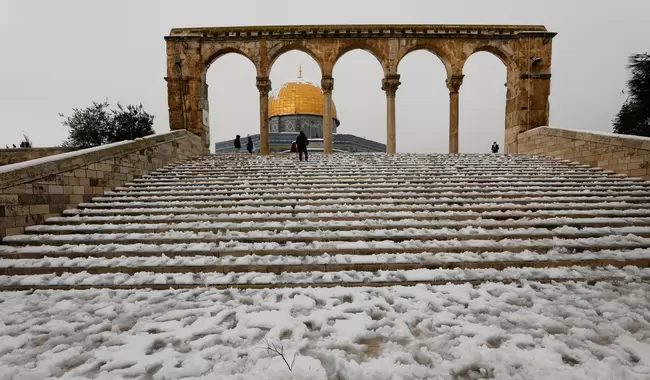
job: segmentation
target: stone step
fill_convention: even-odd
[[[312,170],[308,171],[298,170],[285,171],[277,169],[262,170],[254,172],[244,171],[234,168],[228,171],[202,172],[196,172],[181,170],[176,171],[154,172],[141,177],[145,179],[192,178],[206,179],[276,177],[316,178],[331,177],[364,177],[371,176],[376,177],[389,176],[434,177],[457,176],[501,176],[506,175],[511,176],[515,175],[526,176],[530,175],[539,176],[557,176],[594,177],[610,177],[610,175],[594,170],[548,170],[541,167],[537,168],[533,167],[522,168],[516,167],[499,167],[501,168],[488,170],[484,168],[468,170],[453,168],[445,170],[410,170],[399,168],[394,168],[390,170]]]
[[[607,262],[630,263],[636,260],[650,260],[650,250],[641,248],[630,250],[613,250],[570,252],[563,248],[551,248],[545,252],[541,253],[525,250],[520,252],[500,251],[419,253],[379,253],[368,255],[327,254],[312,256],[286,256],[271,254],[261,256],[253,255],[216,257],[212,256],[170,257],[166,255],[151,257],[119,257],[115,258],[89,257],[70,258],[63,256],[32,259],[0,259],[0,274],[21,274],[10,270],[26,271],[22,274],[28,274],[28,270],[32,269],[46,273],[56,273],[52,270],[78,272],[86,268],[90,272],[97,271],[97,268],[117,268],[124,273],[132,273],[136,267],[142,269],[137,271],[155,271],[159,268],[197,268],[186,271],[202,271],[198,268],[215,267],[227,267],[237,271],[251,271],[266,272],[274,268],[285,266],[297,267],[306,265],[317,266],[323,271],[342,265],[385,265],[391,269],[396,270],[395,264],[424,265],[439,265],[450,267],[494,265],[504,267],[515,266],[525,262],[527,267],[547,267],[583,261],[601,261],[601,266],[605,266]],[[112,272],[118,269],[107,269]]]
[[[147,208],[172,207],[186,206],[198,208],[205,207],[220,207],[224,208],[245,206],[284,207],[289,206],[299,210],[305,207],[328,206],[337,205],[344,207],[350,205],[363,206],[406,205],[414,207],[418,205],[457,205],[474,204],[478,205],[507,203],[512,204],[528,204],[548,202],[550,204],[577,203],[586,204],[621,203],[632,204],[648,204],[650,197],[645,196],[613,196],[599,197],[593,196],[557,197],[496,198],[457,197],[451,198],[421,198],[393,199],[389,198],[361,199],[348,198],[328,200],[324,199],[304,200],[290,199],[286,200],[248,199],[233,199],[229,201],[219,200],[175,200],[171,199],[146,201],[142,200],[100,202],[93,199],[93,203],[80,203],[76,208],[83,209]]]
[[[595,185],[599,186],[620,187],[634,185],[646,188],[650,186],[650,182],[633,180],[629,178],[612,180],[606,178],[601,180],[583,179],[556,179],[542,180],[526,177],[517,177],[514,182],[498,178],[487,178],[483,179],[473,178],[451,178],[443,180],[433,179],[419,179],[407,178],[400,180],[394,177],[380,180],[350,180],[338,179],[316,180],[295,180],[291,178],[280,180],[251,180],[247,179],[235,184],[232,180],[215,181],[175,182],[129,182],[124,185],[133,189],[140,187],[163,188],[190,188],[194,187],[207,188],[221,188],[225,189],[232,188],[265,188],[282,186],[290,188],[308,188],[317,186],[324,187],[356,187],[363,188],[365,184],[369,187],[397,188],[429,185],[429,187],[457,185],[455,186],[475,185],[479,184],[497,189],[500,185],[513,186],[520,186],[561,185],[566,186],[570,185],[587,186]]]
[[[422,284],[441,285],[453,283],[464,283],[477,284],[487,282],[544,282],[567,281],[596,283],[600,281],[646,281],[650,276],[649,268],[622,267],[568,267],[542,269],[532,268],[508,268],[503,270],[487,269],[424,269],[405,271],[388,271],[368,272],[352,271],[284,273],[280,274],[248,272],[242,273],[137,273],[131,275],[122,273],[95,274],[85,273],[65,273],[59,276],[53,274],[22,276],[0,276],[0,290],[7,291],[46,289],[81,289],[100,288],[123,289],[155,289],[215,287],[232,288],[264,288],[314,286],[404,286]]]
[[[170,187],[165,190],[140,188],[119,187],[114,191],[106,191],[101,198],[110,199],[114,197],[132,197],[165,196],[173,197],[178,195],[190,197],[199,196],[220,196],[227,199],[237,196],[245,197],[254,196],[261,198],[279,198],[284,199],[288,196],[311,197],[317,198],[322,196],[339,197],[345,197],[354,196],[359,198],[392,197],[450,196],[462,195],[487,197],[492,196],[506,196],[510,195],[519,196],[529,195],[538,196],[569,195],[582,195],[589,194],[606,196],[615,194],[628,195],[650,194],[650,188],[633,186],[608,187],[604,186],[569,186],[563,187],[549,186],[547,191],[543,186],[527,187],[505,186],[499,189],[481,186],[451,187],[426,187],[422,188],[404,187],[399,189],[381,188],[364,188],[342,187],[334,188],[316,187],[296,189],[288,186],[283,188],[273,187],[254,189],[240,187],[233,190],[222,189],[221,187],[205,188],[179,188]]]
[[[163,223],[121,224],[99,224],[77,225],[72,224],[54,225],[39,225],[26,227],[25,234],[32,234],[45,233],[49,234],[92,233],[140,233],[174,231],[189,231],[198,232],[207,231],[216,232],[239,231],[316,231],[320,230],[337,231],[365,231],[375,229],[386,229],[403,230],[417,228],[453,228],[460,227],[507,228],[542,228],[553,229],[565,226],[581,228],[588,227],[615,227],[650,226],[650,218],[551,218],[546,219],[498,220],[494,219],[417,221],[412,219],[405,219],[397,222],[380,220],[373,220],[330,222],[288,221],[266,223],[262,222],[231,223],[217,222],[189,222],[181,223],[170,221]]]
[[[481,240],[526,239],[530,240],[556,237],[563,239],[591,238],[618,235],[630,235],[646,238],[650,237],[650,227],[586,227],[581,229],[565,227],[550,230],[546,229],[522,228],[512,229],[496,228],[492,229],[482,228],[459,227],[457,228],[431,229],[416,229],[396,231],[387,230],[347,231],[280,232],[272,231],[229,232],[224,234],[209,232],[174,231],[155,233],[128,233],[108,234],[104,233],[84,234],[58,234],[16,235],[5,237],[2,244],[13,246],[27,246],[39,244],[55,246],[70,245],[127,244],[180,244],[203,243],[275,243],[280,244],[326,242],[379,242],[384,240],[393,242],[463,240]]]
[[[346,174],[393,174],[397,173],[414,175],[429,174],[473,173],[479,175],[501,173],[507,172],[514,173],[566,173],[608,175],[613,173],[590,167],[580,168],[569,166],[560,166],[550,167],[546,165],[530,165],[526,166],[518,165],[497,164],[493,166],[482,165],[478,166],[450,165],[440,166],[427,166],[415,167],[407,165],[393,165],[382,167],[371,166],[365,167],[353,167],[347,168],[338,166],[330,168],[304,168],[299,165],[295,167],[284,167],[272,166],[252,168],[248,167],[235,166],[220,168],[205,168],[193,167],[160,169],[150,172],[146,177],[157,176],[207,176],[228,174],[249,175],[264,175],[270,173],[276,174],[311,175]]]
[[[91,257],[113,258],[122,257],[155,257],[159,256],[178,257],[210,256],[217,257],[241,257],[251,255],[263,256],[268,255],[291,256],[348,255],[359,255],[419,253],[449,253],[472,252],[478,253],[487,251],[500,252],[518,252],[529,251],[543,254],[560,246],[568,252],[646,249],[650,248],[650,239],[632,235],[626,236],[610,235],[601,237],[563,239],[559,237],[534,239],[472,240],[442,240],[397,242],[386,240],[382,241],[350,242],[321,242],[280,244],[276,243],[246,243],[240,242],[222,243],[156,244],[118,244],[14,246],[0,245],[0,257],[7,259],[38,259],[46,257],[84,258]]]
[[[134,274],[143,272],[150,273],[243,273],[247,272],[280,274],[285,273],[316,272],[333,272],[354,271],[369,272],[450,269],[492,269],[503,270],[509,268],[533,268],[537,269],[571,267],[575,266],[596,268],[601,267],[623,268],[627,266],[646,268],[650,267],[650,258],[642,259],[610,260],[598,259],[568,260],[555,260],[483,261],[440,262],[418,263],[346,263],[324,264],[293,264],[271,265],[202,265],[150,266],[104,266],[82,267],[77,266],[43,267],[0,267],[0,275],[7,276],[22,276],[54,274],[58,276],[67,273],[105,274],[112,273]]]
[[[568,210],[508,211],[484,212],[427,212],[415,214],[411,212],[370,212],[345,215],[337,213],[301,213],[298,217],[291,214],[254,214],[240,213],[231,215],[225,214],[207,214],[141,215],[79,216],[71,215],[60,217],[53,217],[46,219],[46,224],[52,225],[71,224],[69,225],[108,223],[120,224],[157,222],[162,223],[193,222],[224,222],[235,223],[258,222],[298,222],[355,221],[369,219],[395,221],[406,219],[426,221],[433,220],[472,220],[483,219],[506,220],[518,220],[530,218],[578,217],[576,216],[606,218],[623,217],[650,217],[650,210],[637,209],[621,210]]]
[[[243,206],[234,208],[220,207],[208,204],[191,207],[186,207],[130,208],[118,208],[96,209],[89,208],[64,210],[62,215],[149,215],[172,214],[231,214],[246,213],[287,214],[292,215],[297,219],[310,217],[304,214],[323,213],[345,213],[356,214],[359,218],[363,212],[397,212],[414,213],[448,211],[470,211],[477,212],[500,211],[509,211],[570,210],[628,210],[633,209],[650,210],[650,204],[640,203],[615,203],[590,203],[586,204],[558,203],[538,203],[525,204],[503,203],[468,205],[409,205],[405,204],[380,206],[344,205],[321,206],[311,207],[306,206],[286,207]]]
[[[373,193],[361,194],[353,192],[312,194],[312,192],[271,194],[257,193],[244,193],[240,195],[212,195],[206,194],[184,195],[182,191],[177,195],[170,195],[165,192],[159,192],[155,195],[150,194],[132,195],[113,193],[98,197],[93,197],[92,201],[97,203],[108,202],[117,202],[166,201],[222,201],[247,200],[259,202],[278,201],[288,202],[287,199],[307,201],[343,201],[348,202],[354,200],[358,202],[365,202],[371,200],[380,200],[384,199],[399,200],[424,199],[428,197],[433,200],[438,200],[442,198],[470,198],[475,200],[476,198],[491,199],[499,198],[508,199],[528,197],[537,199],[543,197],[554,199],[561,197],[609,197],[615,195],[620,198],[642,198],[646,200],[650,199],[650,191],[635,191],[607,192],[602,191],[547,192],[498,192],[493,193],[481,192],[462,192],[441,192],[436,194],[428,193],[387,193],[377,194]]]
[[[215,183],[228,182],[249,182],[270,181],[274,183],[290,182],[297,183],[310,183],[320,181],[328,182],[339,181],[346,181],[357,182],[361,180],[376,182],[383,182],[387,180],[396,181],[396,180],[413,182],[413,181],[434,179],[438,181],[445,180],[455,181],[464,180],[514,179],[519,181],[523,179],[532,180],[568,180],[597,182],[601,181],[613,181],[617,179],[608,175],[580,174],[563,173],[559,174],[507,173],[501,174],[467,175],[463,174],[435,175],[401,175],[389,173],[385,174],[361,175],[356,174],[348,175],[329,174],[316,176],[290,175],[285,174],[274,176],[269,174],[256,176],[224,175],[199,177],[195,176],[177,177],[164,177],[160,176],[137,178],[132,183],[164,184],[169,183],[194,183],[211,182]],[[625,179],[634,180],[629,178]]]

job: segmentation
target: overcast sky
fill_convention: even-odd
[[[562,127],[609,132],[614,117],[625,97],[622,93],[628,76],[626,65],[629,53],[650,51],[650,0],[597,1],[593,0],[553,0],[539,1],[517,0],[434,1],[430,0],[338,0],[316,1],[263,0],[259,1],[59,0],[54,1],[0,0],[0,146],[20,142],[24,131],[38,147],[57,145],[68,135],[58,115],[106,98],[112,103],[139,103],[156,116],[155,128],[158,133],[168,131],[165,53],[164,36],[174,27],[213,26],[368,23],[477,24],[542,24],[559,35],[553,40],[553,56],[551,100],[551,125]],[[448,152],[448,92],[444,84],[445,72],[437,58],[427,52],[413,52],[402,61],[399,68],[402,84],[397,93],[397,148],[403,152]],[[465,80],[460,92],[460,150],[464,152],[487,152],[492,141],[504,142],[505,68],[498,59],[484,52],[471,57],[465,68]],[[343,56],[334,69],[335,88],[333,96],[341,123],[339,131],[385,142],[385,96],[380,87],[382,72],[378,63],[368,52],[354,51]],[[258,132],[258,96],[253,65],[243,57],[230,54],[217,60],[208,70],[212,142]],[[298,65],[302,65],[305,79],[320,83],[320,73],[315,62],[304,53],[293,51],[281,56],[272,67],[271,78],[274,88],[297,77]]]

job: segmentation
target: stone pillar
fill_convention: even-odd
[[[517,137],[519,134],[541,126],[547,126],[549,123],[549,109],[550,81],[551,75],[547,73],[520,73],[516,79],[516,83],[508,83],[508,92],[506,106],[506,120],[505,153],[518,153]]]
[[[332,76],[323,76],[321,82],[321,87],[324,95],[323,114],[323,142],[324,154],[332,154],[332,138],[333,140],[332,131],[332,94],[334,83]]]
[[[386,91],[387,107],[387,141],[386,148],[388,154],[396,154],[396,142],[395,119],[395,97],[397,89],[401,83],[399,74],[388,74],[382,81],[382,90]]]
[[[463,80],[464,75],[452,75],[447,81],[447,86],[449,90],[450,97],[449,134],[449,153],[458,153],[459,147],[458,139],[459,117],[459,90]]]
[[[260,155],[270,155],[270,143],[269,139],[268,116],[268,99],[271,88],[271,82],[268,77],[257,77],[257,82],[256,84],[259,91],[260,97]]]

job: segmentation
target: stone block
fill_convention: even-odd
[[[17,219],[13,216],[7,217],[8,216],[3,216],[1,217],[0,218],[0,228],[4,229],[8,228],[15,227],[15,219]]]
[[[71,195],[69,200],[71,204],[72,203],[78,204],[84,202],[84,196],[82,195],[76,194],[78,195]]]
[[[73,186],[73,194],[76,195],[80,195],[85,193],[85,189],[84,186]]]
[[[84,169],[77,169],[75,170],[74,171],[74,176],[78,178],[83,178],[87,177],[86,174],[86,170]]]
[[[4,234],[5,232],[5,236],[10,236],[23,234],[25,229],[23,228],[25,227],[13,227],[9,228],[6,228]]]
[[[15,194],[33,194],[33,185],[31,184],[23,184],[21,185],[13,186],[8,188],[2,189],[2,193]]]
[[[639,169],[634,169],[630,170],[630,176],[644,176],[648,174],[648,170],[645,168],[637,168]]]
[[[56,194],[64,194],[64,191],[63,186],[57,185],[50,185],[48,188],[48,193],[51,194],[55,195]]]
[[[14,216],[27,215],[31,212],[29,206],[23,205],[15,205],[13,206],[0,206],[0,207],[4,207],[4,216]]]
[[[19,204],[18,200],[20,195],[16,194],[6,194],[0,193],[0,205],[15,205]]]
[[[29,206],[30,210],[30,214],[46,214],[50,213],[50,206],[46,204],[41,204],[43,205],[31,205]]]

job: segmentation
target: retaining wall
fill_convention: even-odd
[[[650,181],[650,138],[635,136],[584,131],[547,127],[539,127],[517,135],[518,153],[542,155],[571,160],[634,177],[639,177]]]
[[[43,223],[47,217],[60,215],[63,210],[76,207],[80,203],[88,201],[92,198],[156,169],[177,161],[201,155],[202,145],[200,137],[186,131],[182,130],[168,133],[149,136],[145,138],[55,155],[0,167],[0,237],[23,233],[26,226]]]

